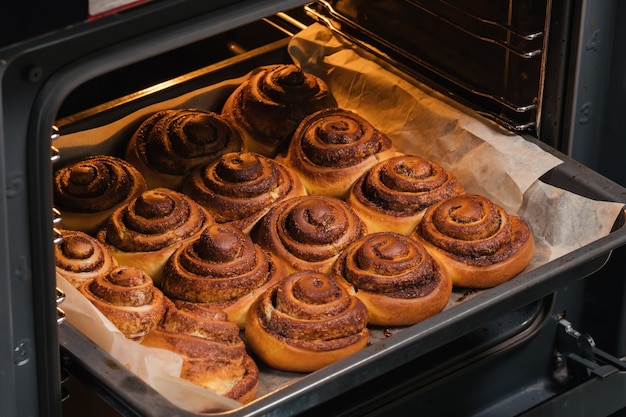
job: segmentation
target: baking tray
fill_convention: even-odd
[[[274,386],[251,403],[234,410],[212,414],[234,416],[277,416],[298,414],[339,396],[343,393],[454,341],[496,319],[543,299],[569,283],[586,277],[601,268],[608,259],[612,250],[626,243],[625,217],[623,209],[608,235],[521,275],[492,289],[472,291],[471,297],[458,297],[453,306],[432,317],[412,326],[392,329],[378,329],[367,348],[311,374],[296,374],[266,369],[261,365],[261,373],[271,374]],[[193,416],[198,415],[178,408],[164,398],[66,322],[60,326],[59,335],[64,365],[80,378],[87,381],[110,403],[124,405],[124,409],[133,410],[132,415],[169,416]],[[62,134],[103,125],[135,110],[229,78],[241,77],[259,65],[292,62],[287,50],[289,39],[285,38],[154,87],[110,102],[60,120],[56,123]],[[564,161],[540,178],[547,183],[592,199],[625,203],[626,199],[625,189],[530,136],[524,138]]]

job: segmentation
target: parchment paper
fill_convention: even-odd
[[[336,36],[328,28],[315,23],[297,35],[289,45],[289,53],[302,68],[323,78],[337,97],[339,105],[362,115],[390,137],[398,150],[426,157],[452,171],[468,192],[486,196],[512,214],[522,215],[532,228],[537,246],[535,257],[528,270],[536,267],[607,235],[623,207],[621,203],[593,201],[539,181],[539,177],[563,162],[517,134],[510,132],[400,72],[382,60]]]
[[[511,213],[521,215],[532,227],[537,248],[529,270],[609,234],[616,219],[623,207],[621,203],[594,201],[541,182],[538,177],[563,162],[521,137],[506,131],[391,68],[362,50],[339,40],[325,27],[315,24],[294,37],[289,46],[289,53],[302,68],[321,77],[326,81],[341,107],[355,111],[391,137],[397,150],[429,158],[454,172],[467,191],[488,197]],[[147,348],[128,340],[72,287],[59,277],[59,285],[68,295],[63,307],[70,323],[180,408],[195,412],[208,410],[237,408],[240,404],[209,393],[177,378],[181,361],[169,353]],[[120,154],[127,140],[146,117],[158,110],[168,108],[202,108],[219,112],[227,96],[244,78],[223,81],[175,99],[148,106],[113,123],[62,137],[55,142],[65,162],[90,154]],[[261,373],[259,394],[268,393],[299,376],[269,370]],[[450,299],[449,308],[466,296],[459,292]],[[158,375],[150,375],[154,369],[159,369]]]
[[[62,306],[66,319],[70,323],[92,341],[171,402],[180,408],[191,412],[200,413],[230,410],[242,406],[239,402],[223,397],[189,382],[179,378],[182,365],[182,358],[178,355],[167,350],[143,346],[135,341],[128,339],[93,305],[64,278],[57,274],[57,287],[65,293],[66,299]]]

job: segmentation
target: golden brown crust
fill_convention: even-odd
[[[367,322],[367,310],[361,301],[343,287],[339,285],[327,274],[308,271],[304,271],[292,275],[260,296],[253,304],[247,316],[245,331],[246,339],[252,352],[268,365],[277,369],[299,372],[310,372],[321,368],[358,351],[364,348],[368,343],[369,331],[366,326]]]
[[[346,196],[351,185],[363,174],[379,162],[394,155],[391,139],[358,114],[342,108],[332,108],[319,111],[307,117],[300,123],[291,140],[286,156],[276,158],[299,175],[309,194],[319,194],[342,198]]]
[[[298,197],[286,200],[273,207],[261,220],[251,234],[255,242],[265,249],[279,258],[291,272],[307,270],[329,272],[340,252],[352,242],[367,233],[366,226],[345,202],[336,198],[317,195]]]
[[[157,188],[145,192],[125,206],[121,207],[112,214],[97,235],[98,240],[104,244],[120,265],[135,266],[142,269],[150,275],[156,284],[160,285],[161,276],[164,264],[176,248],[188,241],[196,239],[208,225],[212,224],[213,220],[209,213],[187,196],[172,190],[163,188]]]
[[[248,233],[261,217],[275,204],[285,199],[306,195],[306,191],[298,176],[276,161],[255,153],[247,152],[237,152],[224,155],[218,160],[195,170],[186,177],[183,183],[182,191],[208,210],[218,223],[230,223]]]
[[[183,300],[195,303],[212,304],[220,307],[228,314],[228,318],[243,329],[246,314],[250,306],[260,293],[286,276],[287,271],[283,264],[279,262],[253,243],[249,236],[232,226],[224,225],[210,225],[199,238],[178,248],[165,264],[161,285],[165,294],[175,300]]]
[[[86,281],[79,287],[79,291],[115,325],[126,337],[133,339],[140,339],[155,327],[165,315],[168,301],[161,291],[154,286],[150,277],[138,268],[119,266],[106,275],[97,277],[90,281]]]
[[[399,155],[380,162],[357,180],[351,188],[346,201],[367,224],[370,232],[394,231],[406,235],[410,235],[419,223],[427,207],[437,202],[447,198],[465,193],[464,189],[453,174],[434,162],[416,155]]]
[[[63,228],[82,231],[91,235],[97,232],[100,226],[113,211],[125,204],[147,189],[145,179],[136,168],[124,160],[111,156],[99,155],[85,158],[68,164],[55,171],[54,175],[53,190],[54,204],[61,211]]]
[[[333,267],[333,277],[339,282],[356,290],[356,295],[367,307],[369,314],[369,324],[380,326],[404,326],[419,322],[441,311],[447,305],[452,289],[452,281],[444,268],[436,260],[431,257],[423,246],[415,240],[407,236],[392,232],[380,232],[365,236],[352,244],[342,253]]]
[[[256,364],[247,353],[245,346],[239,335],[239,329],[237,325],[227,320],[226,314],[219,309],[212,307],[208,308],[191,303],[177,303],[177,308],[170,309],[160,325],[142,339],[143,345],[170,350],[180,355],[184,359],[180,377],[219,394],[244,403],[254,400],[257,388],[259,372]]]
[[[426,248],[432,256],[440,260],[450,274],[454,284],[461,287],[480,288],[492,287],[508,280],[523,271],[531,261],[534,253],[534,242],[531,230],[522,218],[508,214],[501,208],[483,196],[475,195],[462,195],[436,203],[427,210],[422,221],[413,234]]]
[[[184,176],[195,168],[213,161],[225,153],[243,150],[243,140],[240,131],[228,120],[214,112],[198,109],[170,109],[157,112],[146,119],[135,132],[126,147],[125,159],[134,165],[144,176],[150,188],[164,187],[179,190]]]
[[[56,272],[77,288],[85,281],[89,281],[97,277],[105,276],[113,270],[117,266],[117,262],[108,251],[104,245],[95,238],[80,231],[61,230],[63,240],[55,246],[55,258]]]
[[[337,106],[336,101],[323,80],[312,74],[303,71],[295,64],[280,64],[259,68],[230,95],[223,107],[222,114],[233,121],[242,130],[246,149],[269,157],[274,157],[282,144],[290,139],[297,126],[304,117],[318,110]]]

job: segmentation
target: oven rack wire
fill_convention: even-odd
[[[364,49],[390,64],[399,68],[485,117],[515,132],[535,132],[538,128],[544,84],[543,67],[546,59],[547,29],[552,1],[547,0],[536,20],[525,25],[515,23],[515,10],[512,3],[508,2],[505,21],[482,16],[451,0],[407,0],[394,4],[401,9],[392,11],[395,19],[402,15],[402,20],[390,23],[384,21],[382,17],[392,13],[384,2],[377,1],[364,7],[359,7],[360,1],[323,0],[306,4],[305,9],[309,16],[352,43]],[[445,28],[446,35],[455,40],[466,39],[449,50],[440,50],[436,39],[441,33],[430,34],[419,26],[428,26],[434,22]],[[476,56],[487,57],[487,62],[500,62],[496,66],[485,64],[485,68],[476,68],[471,71],[459,70],[466,62],[475,61]],[[481,84],[476,72],[492,71],[489,84]],[[408,30],[397,31],[383,27],[399,25]],[[433,55],[445,56],[434,64]]]

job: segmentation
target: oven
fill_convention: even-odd
[[[626,5],[617,1],[506,0],[496,2],[439,0],[232,1],[155,0],[146,2],[76,2],[51,9],[42,2],[34,2],[49,17],[41,21],[22,5],[12,5],[3,17],[3,40],[0,46],[0,180],[0,258],[1,308],[0,416],[58,416],[93,415],[162,416],[225,415],[239,416],[336,415],[430,415],[619,416],[626,411],[626,273],[623,258],[626,181],[621,163],[625,140],[620,121],[626,98],[623,28],[618,24],[626,15]],[[148,108],[184,103],[201,92],[210,98],[202,102],[218,110],[226,91],[257,66],[293,62],[326,78],[331,88],[344,88],[346,77],[393,80],[394,88],[349,101],[355,90],[347,90],[344,103],[368,102],[361,110],[375,120],[397,122],[391,101],[409,114],[414,102],[387,100],[397,94],[422,95],[436,102],[433,119],[440,122],[441,109],[454,113],[453,123],[478,138],[495,136],[516,173],[530,169],[535,177],[521,191],[522,200],[510,205],[536,219],[537,231],[553,230],[557,243],[533,267],[507,282],[486,290],[455,289],[445,310],[408,328],[373,328],[369,345],[359,352],[310,374],[281,373],[261,365],[261,383],[258,398],[242,407],[204,413],[189,409],[145,382],[78,328],[68,311],[68,297],[55,278],[54,246],[61,240],[51,187],[53,167],[72,156],[100,152],[99,134]],[[531,145],[530,163],[514,153]],[[560,197],[536,200],[536,195],[549,191]],[[480,167],[487,170],[491,164],[486,156]],[[552,225],[562,215],[564,227]]]

